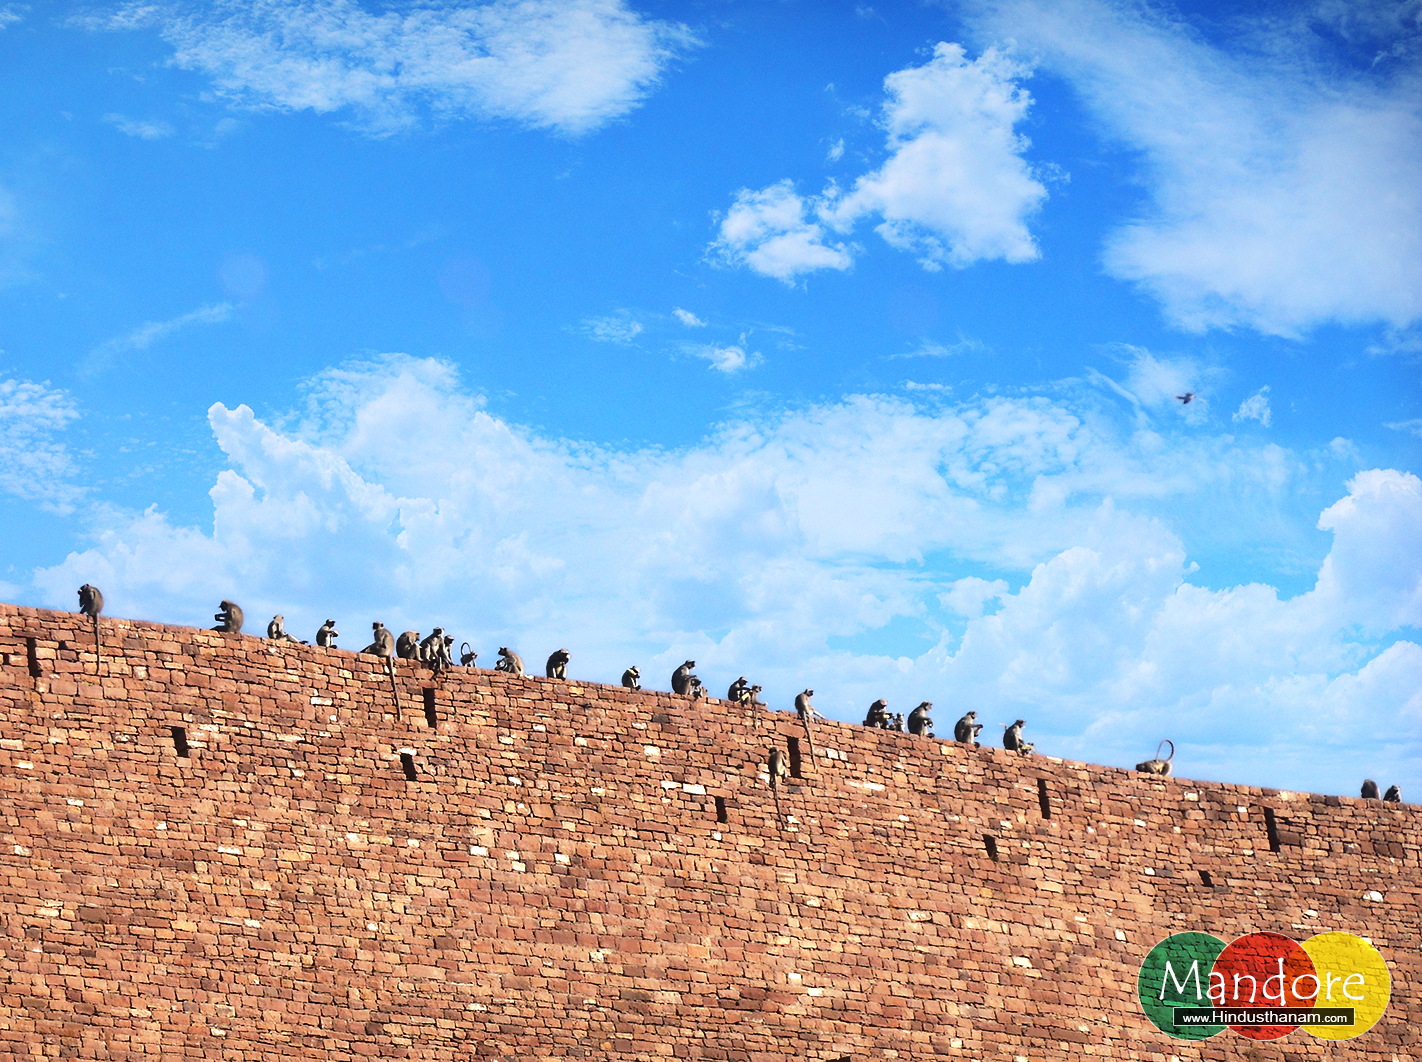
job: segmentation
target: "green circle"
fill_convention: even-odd
[[[1170,936],[1157,944],[1142,963],[1138,983],[1138,999],[1146,1016],[1158,1029],[1177,1039],[1200,1040],[1208,1038],[1224,1030],[1225,1025],[1201,1025],[1177,1028],[1173,1025],[1174,1007],[1210,1008],[1214,1005],[1209,996],[1210,974],[1216,959],[1226,946],[1225,941],[1206,933],[1188,932]]]

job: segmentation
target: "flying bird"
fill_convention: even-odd
[[[1182,401],[1183,404],[1188,405],[1193,399],[1195,397],[1193,392],[1187,392],[1184,394],[1175,396],[1178,400]]]

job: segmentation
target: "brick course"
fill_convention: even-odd
[[[1422,874],[1418,808],[1181,780],[817,721],[813,757],[795,715],[600,685],[460,669],[442,678],[400,662],[397,712],[388,676],[373,657],[105,617],[101,664],[86,617],[0,604],[0,864],[4,951],[0,982],[0,1055],[20,1059],[535,1059],[1032,1059],[1422,1059]],[[1157,939],[1193,928],[1224,938],[1266,929],[1296,938],[1336,929],[1370,938],[1391,965],[1390,1012],[1372,1031],[1336,1047],[1302,1032],[1260,1044],[1226,1033],[1199,1043],[1171,1040],[1148,1024],[1134,999],[1138,965]],[[799,740],[803,774],[773,794],[764,768],[770,748]]]

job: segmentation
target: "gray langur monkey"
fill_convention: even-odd
[[[442,627],[435,627],[431,634],[419,643],[417,658],[438,675],[452,665],[451,647],[453,642],[452,636],[446,635]]]
[[[545,670],[547,678],[565,679],[567,665],[570,659],[570,652],[566,649],[561,648],[554,651],[547,660]]]
[[[477,653],[467,641],[461,644],[461,651],[460,660],[461,666],[468,667],[473,667],[477,659]]]
[[[213,617],[220,622],[212,629],[223,633],[240,634],[244,619],[242,609],[235,603],[227,600],[220,601],[219,611]]]
[[[770,785],[773,790],[777,790],[790,775],[787,755],[778,747],[771,750],[768,760],[768,769]]]
[[[1136,770],[1143,773],[1168,777],[1172,774],[1172,761],[1175,754],[1175,747],[1171,739],[1164,739],[1158,745],[1157,752],[1155,758],[1136,764]],[[1171,750],[1170,755],[1162,760],[1160,753],[1163,747],[1169,743]]]
[[[1383,797],[1383,802],[1398,803],[1402,803],[1400,785],[1394,784],[1387,789]]]
[[[671,680],[673,692],[684,695],[691,693],[693,675],[692,670],[697,663],[693,660],[687,660],[675,670]]]
[[[890,723],[886,728],[891,731],[901,733],[905,732],[905,722],[903,712],[899,712],[894,714]]]
[[[640,670],[635,664],[624,671],[621,680],[622,687],[632,690],[640,690]]]
[[[746,699],[749,689],[749,684],[745,676],[740,676],[729,686],[726,699],[733,703],[744,703]]]
[[[365,648],[360,652],[387,659],[393,659],[396,648],[396,637],[379,621],[372,622],[373,642]]]
[[[1014,751],[1024,756],[1031,755],[1035,747],[1034,743],[1024,741],[1022,737],[1022,731],[1025,726],[1025,720],[1019,719],[1005,729],[1003,740],[1004,748],[1009,751]]]
[[[969,711],[956,722],[954,730],[954,737],[956,741],[967,744],[971,744],[974,748],[980,747],[977,736],[983,728],[983,725],[976,722],[977,715],[976,711]]]
[[[319,629],[316,635],[316,646],[323,648],[335,648],[339,632],[335,627],[335,621],[328,618]]]
[[[796,712],[800,719],[814,718],[814,710],[811,700],[815,690],[807,688],[796,695],[794,703]]]
[[[414,630],[406,630],[399,635],[396,641],[395,651],[398,658],[406,660],[419,660],[420,634]]]
[[[79,612],[96,620],[103,611],[104,601],[103,594],[98,588],[86,583],[78,589],[79,605]]]
[[[1379,787],[1376,782],[1371,779],[1365,779],[1362,785],[1360,794],[1362,799],[1371,799],[1376,800],[1381,799]]]
[[[102,593],[98,588],[86,583],[81,586],[78,591],[80,613],[91,618],[94,630],[96,661],[96,675],[101,661],[101,642],[99,617],[103,609],[104,601]]]
[[[887,700],[881,698],[873,702],[869,708],[863,726],[882,729],[888,729],[890,722]]]
[[[522,677],[525,673],[523,661],[519,655],[506,647],[500,647],[498,651],[500,659],[495,666],[495,670]]]
[[[909,733],[916,736],[926,736],[931,737],[936,736],[931,732],[932,720],[929,713],[933,703],[927,701],[922,702],[910,712],[907,722]]]
[[[757,684],[750,687],[746,694],[745,703],[752,705],[762,704],[759,695],[763,690],[762,686]]]
[[[284,630],[284,615],[276,614],[269,623],[267,627],[267,639],[275,641],[286,641],[296,643],[300,641]]]

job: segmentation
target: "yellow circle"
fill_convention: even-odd
[[[1318,990],[1314,1004],[1315,1008],[1333,1008],[1350,1007],[1354,1009],[1354,1025],[1348,1026],[1304,1025],[1305,1030],[1316,1037],[1331,1040],[1347,1040],[1366,1032],[1383,1016],[1390,998],[1390,979],[1384,959],[1370,943],[1352,934],[1342,932],[1320,933],[1301,944],[1311,958],[1318,976]]]

